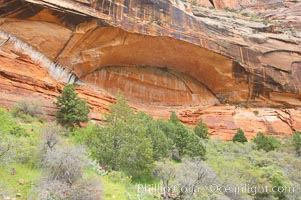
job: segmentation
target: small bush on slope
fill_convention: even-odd
[[[53,143],[56,145],[49,145],[49,138],[46,137],[46,149],[45,153],[42,157],[41,164],[45,177],[40,180],[38,187],[34,188],[35,197],[42,200],[55,199],[77,200],[82,199],[92,200],[100,198],[99,182],[93,179],[89,180],[83,179],[84,170],[88,165],[91,161],[87,158],[85,149],[79,146],[75,147],[75,146],[57,143]],[[49,130],[45,132],[49,132]]]
[[[0,150],[3,154],[0,159],[0,163],[7,163],[8,161],[22,163],[26,163],[32,165],[36,162],[36,157],[32,156],[38,151],[37,147],[40,141],[39,136],[35,134],[28,130],[18,123],[16,119],[11,116],[8,112],[3,109],[0,109]]]
[[[26,100],[24,100],[19,102],[13,106],[11,112],[14,117],[17,117],[23,119],[23,121],[28,122],[33,122],[35,117],[38,117],[38,114],[42,114],[41,110],[38,103],[34,101]]]
[[[234,136],[232,140],[234,142],[238,142],[243,143],[248,142],[247,138],[246,138],[244,133],[242,129],[238,129],[236,134]]]
[[[256,145],[258,150],[262,149],[266,151],[266,152],[275,150],[279,148],[280,146],[280,141],[274,137],[272,136],[265,136],[264,133],[260,132],[259,131],[257,135],[253,140]]]
[[[208,129],[206,125],[202,120],[201,118],[199,122],[194,128],[194,133],[201,138],[206,139],[210,138],[209,137],[209,134]]]
[[[295,149],[297,156],[301,156],[301,134],[299,132],[295,132],[293,136],[293,145]]]
[[[301,162],[294,155],[282,151],[282,148],[278,151],[272,151],[266,152],[257,150],[256,144],[252,143],[239,143],[221,142],[210,140],[207,147],[208,157],[206,161],[214,170],[218,174],[219,183],[222,183],[227,186],[235,185],[236,186],[242,186],[246,184],[252,187],[263,187],[267,186],[271,189],[273,186],[277,186],[277,181],[272,181],[277,179],[280,180],[282,185],[296,189],[295,192],[285,191],[284,194],[286,198],[295,199],[301,195],[299,188],[301,188],[300,177],[298,171],[301,166]],[[265,197],[271,198],[280,194],[274,193],[269,191],[268,193],[259,193],[255,195],[254,192],[249,194],[243,193],[224,193],[233,200],[238,198],[243,199],[251,195],[254,198],[261,199]]]
[[[189,200],[204,198],[203,191],[207,197],[212,196],[204,189],[212,184],[217,183],[218,180],[216,174],[205,162],[198,159],[189,159],[185,158],[182,163],[176,164],[168,160],[161,162],[156,163],[156,167],[154,171],[155,177],[159,178],[161,182],[165,189],[161,195],[162,196],[167,199],[169,198],[178,199],[191,199]]]

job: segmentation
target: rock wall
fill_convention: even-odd
[[[212,134],[225,140],[229,140],[237,128],[243,128],[251,138],[260,130],[280,136],[299,130],[301,97],[301,53],[300,17],[301,3],[297,1],[264,1],[238,0],[234,1],[218,0],[207,1],[201,0],[186,3],[182,1],[144,0],[17,0],[0,0],[0,48],[1,92],[0,103],[9,106],[25,97],[37,98],[43,105],[49,117],[53,117],[55,110],[51,102],[60,91],[64,83],[77,83],[81,85],[78,89],[79,94],[88,101],[92,109],[91,118],[95,120],[101,120],[101,113],[108,110],[108,106],[114,101],[114,94],[118,91],[123,92],[133,107],[147,112],[156,117],[168,117],[170,110],[176,110],[183,122],[191,125],[196,123],[201,116],[208,125]],[[241,106],[262,107],[249,109]]]
[[[3,18],[0,29],[23,40],[57,63],[72,71],[79,77],[107,65],[132,65],[153,66],[173,68],[181,72],[188,73],[205,85],[223,102],[252,102],[258,105],[257,100],[270,104],[277,105],[281,104],[295,106],[301,105],[300,96],[300,39],[298,30],[291,30],[291,35],[279,32],[279,21],[286,23],[290,22],[292,26],[298,23],[299,15],[297,11],[301,6],[299,2],[294,3],[287,1],[283,3],[286,7],[276,4],[272,11],[264,10],[254,20],[246,19],[250,8],[246,8],[246,13],[223,12],[194,6],[191,11],[187,10],[190,5],[179,1],[141,0],[121,0],[113,2],[108,0],[88,1],[74,1],[70,0],[54,1],[29,0],[34,4],[29,4],[19,0],[8,1],[2,0],[2,10],[8,10],[2,14]],[[274,12],[278,9],[288,14],[280,16]],[[232,6],[225,1],[215,1],[216,4],[223,2],[228,7]],[[257,9],[256,5],[260,5],[261,1],[249,5]],[[47,8],[53,8],[63,11],[54,11]],[[224,82],[230,83],[225,87]],[[287,100],[283,96],[290,96]],[[209,75],[204,75],[204,70]],[[240,5],[245,2],[239,1]],[[125,52],[129,52],[126,57]]]
[[[114,94],[121,92],[133,101],[143,104],[150,104],[170,106],[180,106],[184,107],[188,106],[211,106],[216,104],[219,102],[216,98],[207,88],[191,77],[166,68],[146,67],[129,67],[121,66],[119,67],[108,67],[95,71],[88,75],[83,80],[83,82],[88,83],[98,88],[101,88]]]

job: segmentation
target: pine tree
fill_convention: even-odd
[[[209,138],[209,134],[208,129],[206,125],[202,120],[201,118],[199,122],[194,128],[194,133],[198,136],[203,139],[207,139]]]
[[[234,136],[232,140],[234,141],[232,142],[238,142],[243,143],[248,142],[247,138],[246,138],[244,133],[242,129],[239,128]]]
[[[87,104],[86,101],[78,97],[77,93],[76,93],[73,85],[70,84],[65,86],[62,92],[62,96],[57,96],[57,100],[55,103],[58,109],[56,114],[56,118],[58,122],[69,127],[73,127],[76,125],[80,126],[80,122],[86,122],[88,121],[88,117],[89,109]]]

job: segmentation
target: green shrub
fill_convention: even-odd
[[[42,114],[39,104],[37,102],[28,100],[24,100],[17,103],[12,107],[11,112],[14,117],[17,117],[21,119],[25,122],[29,123],[34,121],[36,117],[38,117],[39,114]]]
[[[24,136],[28,136],[28,131],[27,131],[20,125],[18,123],[8,112],[3,109],[0,108],[0,130],[3,134],[7,134],[19,137]]]
[[[202,119],[200,119],[198,124],[194,127],[194,133],[201,138],[206,139],[210,138],[209,137],[209,134],[208,129],[205,123],[203,123]]]
[[[7,164],[13,160],[15,158],[15,154],[13,150],[14,148],[15,142],[11,138],[7,138],[4,134],[0,132],[0,166],[3,165]]]
[[[206,152],[206,148],[201,139],[192,132],[191,131],[188,135],[188,142],[186,147],[185,148],[185,155],[187,155],[192,158],[196,158],[197,157],[203,159],[205,159]]]
[[[256,145],[258,150],[262,149],[266,151],[266,152],[275,150],[279,148],[280,146],[280,141],[274,137],[272,136],[265,136],[264,133],[260,132],[259,131],[257,135],[253,140]]]
[[[295,149],[298,156],[301,156],[301,134],[299,132],[295,132],[293,136],[293,144]]]
[[[171,146],[171,144],[167,137],[164,133],[160,128],[155,120],[150,116],[145,113],[139,111],[135,117],[137,121],[142,124],[146,127],[146,134],[150,137],[152,141],[153,151],[153,159],[156,161],[168,157],[170,152]]]
[[[157,162],[154,172],[154,176],[160,179],[161,182],[165,188],[165,191],[159,190],[163,193],[159,194],[164,199],[170,199],[167,197],[173,197],[173,199],[187,199],[192,200],[201,199],[205,199],[200,196],[203,192],[201,193],[199,189],[207,186],[217,182],[217,175],[206,163],[199,159],[184,159],[182,163],[177,164],[172,162],[168,160],[164,160],[163,162]]]
[[[83,147],[67,146],[55,146],[54,148],[48,149],[42,160],[42,167],[46,176],[41,179],[38,185],[33,192],[36,195],[37,199],[45,200],[54,199],[64,199],[69,200],[80,199],[95,200],[100,198],[100,194],[99,185],[98,181],[89,178],[89,180],[83,178],[84,168],[91,162],[86,156],[86,152]]]
[[[243,16],[248,17],[249,17],[249,13],[244,13],[246,12],[242,13]]]
[[[236,10],[234,8],[226,7],[223,9],[228,12],[236,12]]]
[[[103,126],[95,125],[91,125],[84,129],[78,130],[74,133],[83,136],[78,140],[83,142],[88,146],[93,158],[103,165],[112,170],[118,171],[122,171],[137,180],[149,176],[152,170],[154,161],[158,161],[168,157],[173,153],[175,148],[178,153],[178,158],[186,155],[192,157],[205,158],[206,149],[201,139],[192,132],[189,132],[187,128],[182,124],[174,113],[172,113],[169,121],[160,119],[156,121],[150,116],[142,112],[135,114],[133,110],[122,96],[118,95],[116,104],[111,106],[111,112],[105,115],[104,119],[107,123]]]
[[[153,153],[154,149],[153,148],[155,144],[152,143],[152,137],[148,133],[148,128],[146,123],[144,117],[140,118],[142,114],[135,115],[133,111],[129,105],[127,105],[126,101],[122,96],[118,96],[116,104],[111,106],[111,113],[104,116],[107,123],[105,126],[99,126],[95,125],[93,129],[86,132],[84,137],[84,141],[91,151],[93,158],[97,160],[100,164],[104,165],[113,170],[120,170],[136,179],[149,175],[152,169],[154,160]]]
[[[177,116],[175,112],[173,110],[170,115],[169,122],[174,123],[172,124],[176,124],[180,123],[180,121]]]
[[[234,136],[232,140],[234,142],[238,142],[243,143],[248,142],[247,138],[246,138],[244,133],[242,129],[239,128]]]
[[[31,134],[27,137],[20,137],[15,140],[15,146],[14,151],[16,155],[15,160],[18,163],[22,164],[26,164],[29,166],[34,167],[38,166],[38,163],[39,159],[38,154],[40,149],[38,148],[41,140],[40,139],[38,135]]]
[[[175,146],[179,153],[179,157],[184,157],[182,156],[187,155],[191,157],[198,157],[202,159],[205,159],[206,149],[205,147],[198,136],[193,133],[190,133],[186,127],[182,124],[174,112],[172,112],[170,116],[169,122],[171,127],[173,126],[174,135],[173,142],[174,146]]]
[[[284,192],[277,191],[279,190],[277,189],[285,188],[285,186],[283,182],[282,183],[281,179],[275,176],[276,177],[273,177],[271,181],[272,183],[273,188],[277,188],[275,193],[273,195],[279,199],[280,200],[285,200],[286,198],[286,196]]]
[[[33,165],[38,160],[35,156],[36,152],[39,151],[37,147],[40,141],[38,135],[29,131],[17,122],[17,120],[11,116],[8,112],[3,109],[0,109],[0,138],[1,136],[0,142],[0,146],[0,151],[5,152],[7,148],[9,151],[5,153],[1,159],[6,164],[8,160],[13,161],[19,163]]]
[[[86,151],[81,147],[65,146],[61,147],[60,145],[56,147],[48,150],[44,156],[42,160],[42,166],[45,170],[49,179],[53,180],[57,180],[65,183],[72,184],[78,180],[82,178],[84,166],[88,164],[88,160],[86,157]]]
[[[28,100],[24,100],[19,102],[12,107],[12,113],[14,117],[18,117],[21,113],[27,115],[29,115],[33,117],[37,117],[38,114],[40,109],[39,104],[37,102]]]
[[[128,176],[122,172],[114,171],[112,171],[108,173],[108,177],[112,182],[117,183],[122,183],[128,186],[129,185],[131,184],[132,180],[130,176]]]
[[[86,122],[88,121],[88,117],[89,109],[87,105],[86,101],[78,97],[77,93],[76,93],[73,85],[70,84],[65,86],[62,92],[62,96],[57,96],[57,100],[55,103],[58,109],[56,114],[56,118],[58,122],[69,127],[73,127],[76,125],[80,126],[81,121],[82,122]]]
[[[263,22],[264,25],[268,25],[269,21],[266,17]]]

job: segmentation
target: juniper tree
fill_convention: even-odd
[[[244,133],[242,129],[239,128],[234,136],[232,140],[234,141],[232,142],[238,142],[243,143],[248,142],[247,138],[246,138]]]
[[[77,93],[75,92],[74,85],[70,84],[69,84],[64,87],[62,94],[63,95],[57,96],[57,100],[55,103],[58,109],[56,114],[56,118],[58,122],[69,127],[73,127],[76,125],[80,126],[80,122],[86,122],[88,121],[88,117],[89,109],[87,104],[86,101],[78,97]]]
[[[194,128],[194,133],[201,138],[206,139],[210,138],[209,137],[208,129],[206,125],[202,120],[201,118],[199,122]]]
[[[265,136],[264,133],[260,132],[259,131],[257,135],[253,140],[256,145],[258,150],[262,149],[266,151],[266,152],[271,151],[278,149],[280,145],[280,141],[276,138],[272,136]]]

